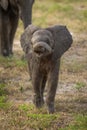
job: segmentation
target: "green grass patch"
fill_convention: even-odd
[[[5,83],[0,83],[0,96],[5,95],[6,95],[7,92],[5,91],[6,85]]]
[[[46,111],[43,109],[39,109],[39,110],[35,108],[36,107],[32,104],[26,105],[27,104],[23,104],[19,106],[19,110],[20,110],[26,113],[27,118],[28,116],[27,124],[28,124],[30,128],[32,128],[36,130],[40,129],[43,130],[46,128],[47,130],[47,128],[51,128],[52,123],[55,122],[57,121],[55,120],[58,120],[60,116],[59,114],[46,114]]]
[[[11,103],[7,102],[7,97],[5,96],[0,96],[0,109],[2,109],[7,110],[10,106],[10,104]]]
[[[26,66],[27,63],[26,60],[18,58],[13,56],[14,57],[2,57],[1,55],[0,60],[0,65],[5,67],[6,68],[13,67],[17,66],[15,67],[22,67]]]
[[[74,87],[78,90],[80,90],[82,88],[86,86],[87,85],[83,82],[77,82],[75,86]]]
[[[19,67],[25,67],[27,63],[25,60],[18,60],[16,61],[15,62],[16,66]]]
[[[0,83],[0,108],[5,109],[7,109],[9,106],[10,105],[7,101],[7,95],[8,93],[6,89],[6,84],[4,83]]]
[[[55,123],[55,119],[56,121],[58,117],[59,119],[59,115],[55,115],[43,114],[28,114],[29,121],[30,125],[30,127],[37,130],[37,129],[41,129],[42,130],[46,128],[47,129],[48,128],[52,128],[50,127],[54,120]]]
[[[50,1],[52,2],[46,1],[47,4],[44,3],[46,2],[42,2],[41,5],[38,0],[34,6],[33,13],[33,21],[38,25],[44,26],[42,25],[48,26],[46,24],[48,23],[46,22],[50,17],[51,15],[53,20],[54,19],[56,15],[56,21],[57,19],[60,15],[61,13],[61,19],[62,17],[62,16],[66,14],[66,16],[70,16],[70,18],[72,13],[73,15],[74,9],[73,11],[73,6],[69,4],[60,3],[56,2],[57,3]],[[41,21],[41,25],[39,22],[40,20],[44,22],[42,23]],[[38,21],[37,19],[38,17]]]
[[[77,115],[74,117],[74,122],[70,125],[68,125],[70,126],[62,129],[58,129],[61,130],[87,130],[87,115],[79,115],[81,114]]]
[[[34,105],[31,105],[23,104],[19,106],[19,109],[25,111],[26,112],[30,111],[34,109]]]

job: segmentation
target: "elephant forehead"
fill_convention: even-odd
[[[52,37],[52,33],[49,31],[45,29],[41,29],[36,31],[35,31],[33,35],[34,36],[38,35],[37,36],[39,35],[42,36],[46,35],[50,37]]]
[[[50,37],[46,35],[36,35],[32,37],[31,42],[34,43],[42,41],[45,42],[50,42]]]

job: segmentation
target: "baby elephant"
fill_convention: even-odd
[[[47,86],[47,92],[46,103],[48,108],[48,112],[51,113],[55,112],[54,111],[54,103],[57,86],[58,80],[60,63],[60,59],[63,53],[69,49],[72,43],[72,37],[68,30],[65,26],[58,26],[58,25],[43,29],[38,27],[32,26],[34,25],[29,25],[24,32],[21,37],[21,45],[26,55],[28,63],[29,71],[30,76],[32,80],[32,83],[34,91],[34,103],[38,109],[39,108],[42,107],[44,103],[43,93],[44,93],[45,86]]]

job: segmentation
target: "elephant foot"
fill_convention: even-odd
[[[48,112],[49,114],[53,114],[55,111],[54,107],[54,103],[48,103],[50,104],[47,103]]]
[[[35,95],[34,98],[33,102],[37,108],[41,108],[44,104],[44,102],[43,98]]]
[[[13,52],[12,51],[8,51],[5,49],[4,48],[2,56],[3,55],[5,57],[12,56],[13,54]]]
[[[5,49],[4,48],[3,53],[2,55],[6,57],[7,56],[9,56],[9,52]]]

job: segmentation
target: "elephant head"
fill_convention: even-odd
[[[6,10],[7,10],[8,6],[8,0],[0,0],[0,4],[3,9]]]
[[[32,49],[32,50],[38,57],[42,57],[52,54],[53,60],[56,60],[61,57],[64,52],[68,50],[72,43],[72,37],[68,30],[65,26],[58,26],[58,25],[51,27],[43,29],[42,29],[38,27],[32,26],[34,25],[29,25],[28,27],[22,35],[21,38],[21,44],[25,53],[29,53],[30,50]]]
[[[32,36],[31,40],[32,46],[34,52],[34,54],[35,52],[38,57],[42,57],[47,56],[47,55],[52,54],[54,45],[54,42],[51,32],[45,29],[38,29],[40,30],[35,31]]]

